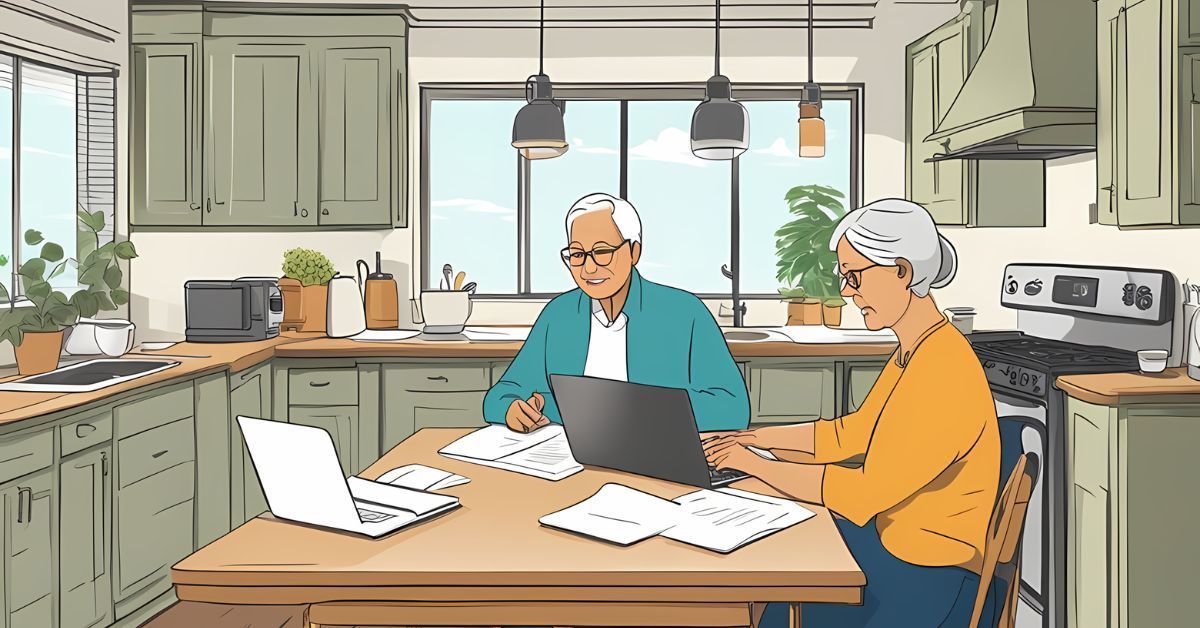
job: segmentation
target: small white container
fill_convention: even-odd
[[[118,319],[96,319],[82,318],[70,330],[64,343],[64,351],[71,355],[105,355],[111,357],[119,357],[133,348],[135,325],[129,321]]]
[[[1137,351],[1137,356],[1141,372],[1146,373],[1160,373],[1164,371],[1167,363],[1168,353],[1166,350],[1161,350],[1150,349]]]

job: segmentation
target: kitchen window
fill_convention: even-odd
[[[16,297],[22,293],[17,271],[23,260],[38,255],[42,245],[26,246],[23,233],[30,229],[39,230],[47,241],[59,243],[77,259],[80,246],[94,246],[112,240],[115,191],[115,87],[113,77],[80,75],[6,55],[0,55],[0,261],[0,282]],[[78,211],[103,212],[106,224],[99,243],[82,243],[77,220]],[[79,288],[75,266],[71,261],[50,285],[69,294]]]
[[[478,283],[480,297],[545,298],[575,287],[557,256],[565,241],[563,218],[573,202],[587,193],[602,191],[626,197],[638,210],[643,222],[644,255],[638,267],[647,278],[709,297],[728,296],[732,284],[720,271],[730,261],[732,193],[737,190],[740,206],[740,280],[745,296],[777,295],[775,232],[791,219],[784,196],[793,186],[823,184],[844,192],[847,209],[858,203],[860,174],[861,85],[825,85],[823,114],[827,127],[827,153],[821,160],[797,157],[796,89],[735,87],[735,95],[750,111],[751,143],[735,170],[729,161],[702,161],[690,153],[689,131],[692,113],[704,94],[702,85],[672,85],[639,87],[556,86],[555,96],[566,101],[565,119],[570,148],[562,158],[529,162],[519,157],[510,145],[512,120],[524,102],[521,87],[422,86],[423,157],[422,216],[423,289],[437,288],[446,263]]]

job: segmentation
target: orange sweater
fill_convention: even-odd
[[[960,565],[978,572],[981,565],[985,533],[996,498],[999,478],[1000,444],[994,402],[979,360],[962,334],[944,321],[921,337],[905,365],[894,357],[888,363],[858,411],[834,420],[818,421],[815,430],[815,463],[831,463],[866,454],[861,468],[827,465],[823,483],[823,499],[826,506],[861,527],[874,517],[883,545],[894,555],[910,563],[928,566]]]

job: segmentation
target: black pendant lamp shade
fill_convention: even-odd
[[[731,84],[728,78],[720,74],[720,0],[716,1],[714,64],[714,75],[707,81],[705,99],[694,111],[691,128],[691,150],[696,157],[709,160],[731,160],[736,158],[748,148],[749,129],[748,112],[742,104],[732,99]]]
[[[531,160],[553,158],[564,154],[568,149],[563,118],[564,103],[552,100],[552,85],[549,78],[543,71],[544,57],[544,0],[540,3],[539,28],[539,73],[528,78],[526,84],[526,94],[527,104],[520,109],[514,121],[511,144],[524,157]]]

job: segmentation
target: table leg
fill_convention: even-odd
[[[801,603],[791,603],[789,606],[789,628],[801,628],[802,624],[801,619]]]

